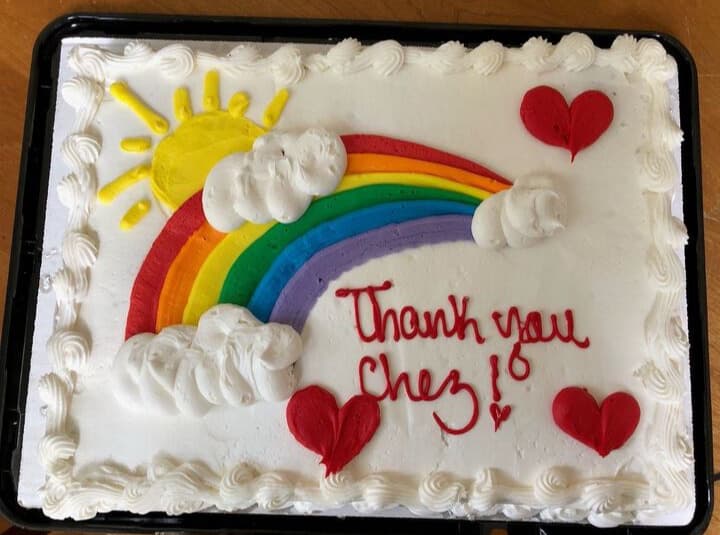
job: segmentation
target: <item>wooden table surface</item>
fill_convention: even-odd
[[[0,34],[3,40],[0,50],[0,95],[2,128],[0,132],[0,290],[6,285],[26,95],[32,46],[37,35],[48,22],[64,13],[77,12],[169,13],[188,14],[407,21],[600,28],[644,29],[670,33],[680,39],[694,56],[699,73],[703,172],[705,237],[710,349],[713,391],[720,392],[720,107],[720,46],[717,33],[720,26],[720,0],[610,0],[587,2],[572,0],[469,1],[437,0],[233,0],[223,1],[193,0],[174,1],[146,0],[107,1],[99,0],[28,0],[20,1],[0,0]],[[713,396],[715,458],[720,460],[720,398]],[[720,512],[716,511],[708,533],[720,533]]]

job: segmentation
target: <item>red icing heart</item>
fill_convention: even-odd
[[[499,428],[502,422],[506,421],[509,417],[511,412],[511,406],[506,405],[501,408],[499,404],[495,403],[492,403],[489,408],[491,416],[494,422],[494,429],[496,432]]]
[[[624,392],[616,392],[606,397],[599,406],[594,398],[590,395],[586,389],[578,387],[567,387],[560,391],[554,399],[552,409],[554,421],[559,428],[572,437],[595,450],[603,457],[607,456],[610,452],[623,446],[633,433],[637,426],[640,418],[640,406],[634,397]]]
[[[310,386],[296,392],[289,400],[286,411],[286,419],[290,431],[299,443],[322,457],[320,462],[326,466],[326,477],[339,471],[357,455],[374,434],[380,422],[380,408],[376,399],[366,394],[354,396],[339,409],[333,395],[319,386]]]
[[[569,107],[561,93],[549,86],[539,86],[530,90],[524,95],[520,108],[521,118],[526,128],[534,137],[547,144],[564,148],[571,152],[571,162],[576,154],[596,141],[610,125],[614,116],[613,104],[605,94],[596,90],[585,91],[574,99]]]

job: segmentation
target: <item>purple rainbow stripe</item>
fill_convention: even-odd
[[[458,241],[472,241],[471,228],[472,215],[444,215],[424,218],[386,226],[360,234],[319,251],[306,262],[289,281],[280,294],[270,316],[269,321],[291,325],[297,332],[302,332],[306,320],[312,308],[331,282],[347,271],[372,259],[424,245]]]

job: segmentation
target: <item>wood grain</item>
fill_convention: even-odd
[[[458,0],[267,0],[221,1],[193,0],[59,1],[41,0],[9,1],[0,2],[0,35],[4,36],[0,62],[0,94],[3,127],[0,132],[0,288],[5,288],[16,190],[29,67],[33,42],[43,27],[54,18],[69,12],[105,12],[261,16],[410,21],[634,29],[656,30],[673,34],[689,48],[697,63],[700,84],[704,203],[707,264],[711,378],[714,392],[720,385],[720,105],[720,47],[716,31],[720,26],[720,3],[715,0],[606,0],[602,2],[517,0],[467,2]],[[714,425],[713,432],[716,459],[720,450],[720,425]],[[720,533],[720,513],[715,512],[709,533]],[[720,424],[720,400],[716,395],[713,399],[714,421]]]

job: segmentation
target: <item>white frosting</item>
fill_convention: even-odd
[[[382,41],[365,47],[358,40],[350,38],[343,40],[324,53],[303,55],[296,45],[290,44],[280,46],[265,56],[253,44],[240,44],[226,55],[218,55],[193,49],[184,44],[172,44],[154,52],[147,43],[130,42],[121,54],[92,45],[77,46],[72,51],[69,61],[73,69],[85,76],[101,81],[116,77],[129,70],[156,70],[171,79],[188,77],[196,68],[216,68],[235,76],[271,73],[278,87],[291,86],[300,82],[308,73],[327,72],[343,75],[371,71],[381,76],[391,76],[407,66],[420,66],[441,75],[454,74],[470,71],[486,76],[494,74],[505,63],[522,65],[531,71],[544,72],[560,68],[570,72],[579,72],[594,65],[611,67],[621,72],[631,72],[643,68],[636,52],[639,47],[652,47],[641,43],[638,47],[631,36],[620,36],[610,49],[597,49],[587,34],[571,33],[564,36],[557,45],[553,45],[543,38],[531,38],[520,49],[506,48],[499,43],[488,40],[471,50],[458,42],[448,42],[434,49],[415,47],[405,47],[393,40]],[[661,57],[654,49],[644,56]]]
[[[527,247],[565,228],[566,212],[566,201],[551,179],[544,177],[525,177],[515,181],[510,189],[497,193],[481,203],[475,211],[471,227],[474,240],[480,247],[496,249],[508,246],[513,247]]]
[[[102,101],[104,90],[97,82],[83,77],[78,77],[62,85],[62,97],[76,112],[73,133],[66,138],[61,147],[62,158],[72,171],[61,180],[57,190],[60,201],[68,209],[66,229],[62,242],[61,253],[64,266],[53,276],[52,285],[56,299],[54,332],[47,342],[47,354],[54,370],[40,379],[40,397],[48,405],[46,433],[39,446],[39,456],[47,475],[44,491],[48,501],[52,501],[57,493],[64,494],[65,484],[73,478],[74,455],[77,447],[77,437],[72,436],[68,420],[70,402],[78,375],[85,371],[90,353],[90,339],[78,321],[79,306],[87,294],[89,273],[97,258],[98,248],[87,220],[94,205],[97,183],[94,166],[100,153],[100,140],[90,133],[92,122]]]
[[[659,43],[651,40],[640,40],[637,51],[639,70],[648,82],[649,114],[647,118],[647,135],[644,146],[640,147],[641,179],[645,187],[652,241],[647,254],[648,274],[658,290],[654,302],[645,322],[645,337],[652,358],[636,370],[648,394],[658,401],[653,423],[658,438],[648,437],[647,447],[658,461],[655,467],[656,477],[650,500],[667,502],[669,507],[680,509],[689,506],[693,499],[694,482],[692,476],[693,458],[691,440],[684,422],[683,402],[686,380],[689,347],[680,316],[685,290],[685,274],[683,264],[676,251],[687,242],[687,232],[682,221],[672,215],[670,208],[674,186],[678,179],[677,167],[671,163],[673,152],[682,142],[682,133],[670,114],[670,101],[666,83],[674,76],[676,66]],[[649,520],[660,511],[650,511],[641,515],[642,520]]]
[[[459,479],[445,473],[435,472],[416,482],[403,481],[391,474],[375,474],[356,480],[343,472],[322,479],[319,487],[302,485],[280,472],[261,473],[244,463],[234,466],[221,475],[199,462],[182,462],[158,455],[147,467],[147,472],[130,472],[117,465],[106,465],[97,477],[74,489],[75,500],[57,500],[48,508],[53,517],[72,516],[79,520],[91,518],[97,514],[119,508],[142,514],[157,510],[157,501],[161,495],[168,514],[182,514],[213,506],[222,511],[234,511],[258,505],[265,511],[282,511],[293,507],[296,511],[307,513],[335,508],[341,504],[351,503],[354,509],[365,514],[383,511],[402,504],[419,514],[450,512],[461,517],[502,515],[515,520],[528,519],[540,513],[542,519],[576,522],[588,517],[595,519],[594,525],[610,527],[632,519],[631,512],[617,509],[622,501],[625,507],[636,506],[648,497],[649,489],[646,483],[622,478],[604,481],[571,481],[563,478],[561,469],[550,469],[542,473],[532,486],[524,486],[512,481],[501,480],[490,470],[482,471],[474,481]],[[515,499],[522,500],[521,504],[510,503]]]
[[[220,231],[229,232],[237,228],[246,220],[256,223],[263,223],[273,220],[288,224],[301,217],[314,197],[330,194],[336,188],[346,169],[347,157],[343,143],[338,136],[321,129],[315,128],[299,133],[271,132],[257,139],[251,151],[235,153],[221,160],[208,174],[202,197],[203,209],[209,223]]]
[[[470,50],[457,41],[445,43],[437,48],[404,47],[396,41],[382,41],[365,47],[356,39],[344,39],[324,53],[303,55],[296,45],[282,45],[269,54],[264,56],[254,45],[245,43],[237,46],[226,55],[218,55],[194,49],[184,44],[173,44],[155,51],[146,43],[130,42],[121,54],[92,45],[81,45],[73,49],[69,60],[70,64],[78,73],[98,81],[114,78],[131,69],[156,70],[170,79],[186,78],[199,68],[205,69],[216,68],[235,76],[271,73],[278,87],[297,85],[308,73],[327,72],[343,75],[372,71],[382,76],[391,76],[406,66],[421,66],[440,75],[455,74],[470,71],[486,76],[494,74],[505,63],[522,65],[531,71],[544,72],[560,68],[572,72],[580,72],[594,65],[612,68],[625,74],[642,68],[638,59],[636,41],[630,36],[619,36],[608,50],[596,48],[589,36],[581,33],[571,33],[564,36],[557,45],[553,45],[543,38],[537,37],[530,39],[520,48],[506,48],[494,41],[487,41]],[[645,55],[660,57],[654,49]],[[641,44],[640,47],[652,48],[652,45]]]
[[[288,326],[277,324],[262,324],[246,308],[233,305],[216,305],[203,314],[197,327],[184,325],[166,327],[157,334],[146,333],[133,336],[124,343],[114,361],[112,372],[114,394],[125,407],[141,412],[147,410],[170,415],[180,413],[195,416],[203,416],[214,406],[243,406],[258,400],[279,401],[288,399],[295,389],[297,382],[293,367],[303,351],[300,335]]]
[[[63,269],[52,278],[58,307],[55,329],[47,351],[54,371],[40,380],[40,395],[46,407],[46,431],[39,447],[47,479],[41,493],[44,512],[53,518],[89,518],[98,512],[122,509],[141,513],[160,510],[175,514],[213,507],[226,511],[256,506],[269,510],[296,509],[302,511],[325,510],[348,504],[365,514],[402,504],[416,513],[446,511],[452,514],[566,521],[588,521],[601,527],[627,522],[651,522],[659,514],[693,502],[692,445],[681,400],[686,382],[688,347],[679,314],[683,289],[682,267],[674,250],[686,236],[682,223],[671,215],[668,196],[678,177],[671,153],[682,137],[670,115],[666,81],[675,71],[674,63],[656,41],[622,36],[607,50],[595,48],[587,35],[569,34],[555,46],[538,37],[515,50],[490,41],[470,50],[455,42],[433,49],[403,47],[391,41],[365,47],[349,39],[322,53],[305,55],[294,45],[285,45],[266,55],[251,45],[239,45],[228,55],[218,56],[177,43],[154,52],[148,44],[132,43],[121,54],[89,44],[75,47],[69,61],[79,76],[63,87],[63,97],[75,110],[76,123],[61,152],[71,171],[57,189],[68,212],[67,233],[62,245]],[[88,305],[89,271],[100,251],[86,222],[95,202],[94,166],[100,152],[100,140],[90,126],[103,99],[103,83],[135,72],[158,72],[173,79],[187,78],[200,69],[215,68],[231,76],[270,75],[276,85],[290,85],[323,72],[328,77],[362,73],[401,78],[405,70],[436,75],[501,76],[508,65],[543,73],[543,82],[559,73],[605,68],[608,76],[620,74],[623,83],[647,93],[648,118],[642,120],[642,147],[636,152],[649,213],[647,266],[656,296],[646,320],[644,346],[647,360],[636,372],[643,413],[653,422],[632,440],[649,439],[633,452],[643,455],[642,470],[625,473],[610,456],[601,461],[582,453],[571,460],[582,467],[598,462],[593,469],[565,470],[562,461],[514,479],[504,474],[524,461],[516,456],[505,466],[484,468],[463,478],[439,468],[398,477],[393,465],[380,468],[364,459],[326,480],[318,469],[314,479],[294,473],[294,465],[275,470],[270,452],[261,461],[209,465],[209,459],[175,459],[142,452],[150,462],[128,466],[105,455],[77,465],[79,445],[94,438],[76,434],[85,422],[71,418],[79,379],[91,379],[87,372],[89,356],[104,358],[95,349],[95,330],[92,341],[78,321],[79,305]],[[498,213],[508,201],[512,229],[536,229],[527,213],[547,219],[547,206],[557,207],[551,189],[524,189],[517,198],[506,194]],[[407,421],[419,426],[406,403],[384,404],[383,413],[396,418],[401,434]],[[318,459],[294,445],[291,453],[303,467],[316,465]],[[509,421],[501,431],[511,445],[514,434],[535,440]],[[172,328],[172,338],[191,348],[193,336],[183,329]],[[335,354],[342,356],[347,347],[346,340],[331,340]],[[562,369],[567,378],[584,377],[581,367]],[[435,447],[435,437],[428,432],[418,448]],[[306,354],[301,361],[303,378],[312,371]],[[500,219],[502,239],[512,244]],[[603,383],[615,384],[616,376],[603,376]],[[124,350],[142,354],[134,342]],[[291,443],[276,436],[279,449]],[[569,439],[563,447],[581,451]],[[407,436],[397,435],[397,443],[408,444]],[[559,239],[574,232],[574,222]],[[438,146],[452,144],[440,136]],[[142,334],[141,344],[154,345]],[[326,372],[338,375],[338,366]]]

